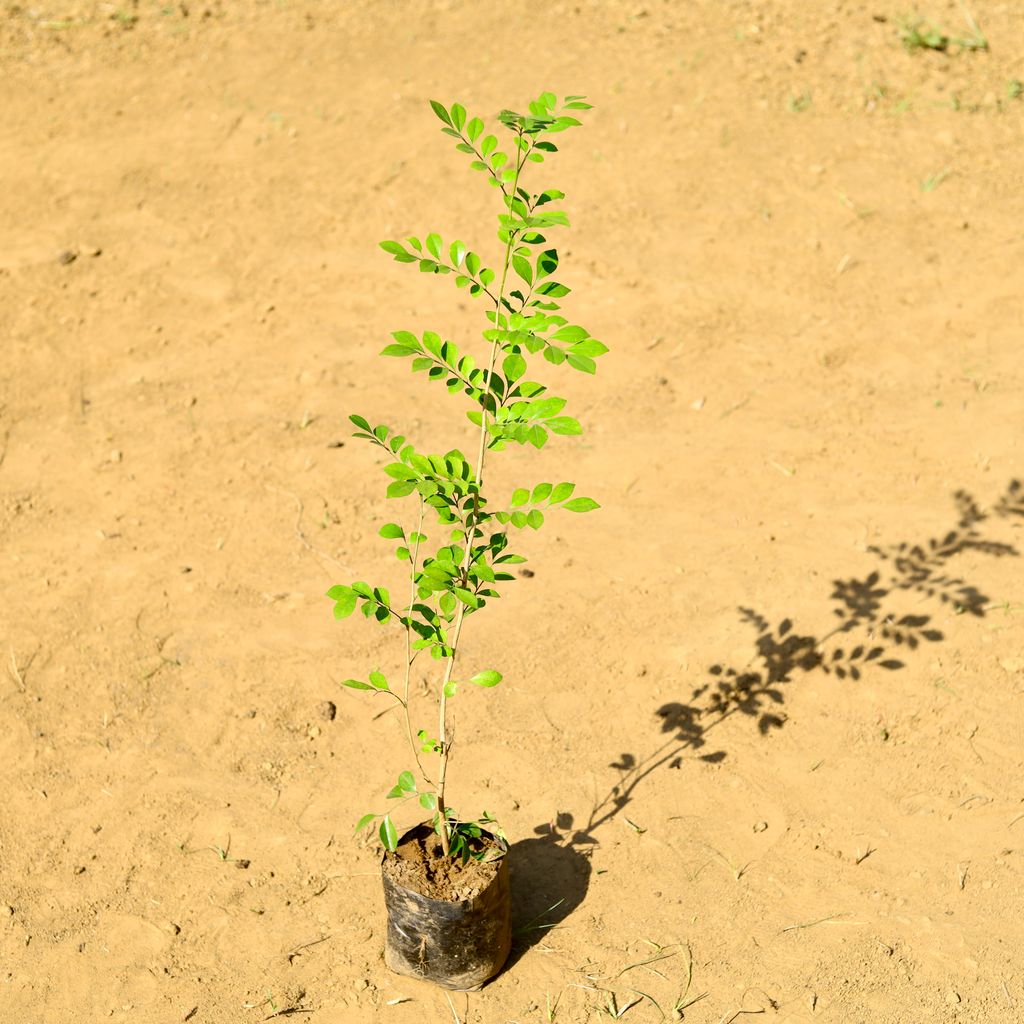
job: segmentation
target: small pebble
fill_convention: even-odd
[[[69,265],[75,261],[78,255],[77,252],[70,250],[63,250],[58,254],[57,259],[58,263],[63,266]]]
[[[354,983],[354,987],[356,991],[362,991],[366,990],[369,986],[369,982],[365,979],[357,979]]]
[[[334,720],[336,716],[336,706],[334,702],[330,701],[324,701],[318,705],[318,713],[320,717],[326,720]]]
[[[123,458],[123,454],[119,449],[115,449],[110,452],[109,458],[110,463],[120,463]]]
[[[767,822],[761,821],[756,823],[753,827],[753,832],[758,833],[763,832],[767,830],[768,826]]]
[[[13,916],[14,912],[14,908],[10,905],[2,905],[0,908],[0,915],[5,916]]]
[[[249,868],[251,862],[247,859],[237,859],[235,862],[236,868],[244,870]]]
[[[80,875],[84,873],[86,869],[84,866],[79,865],[74,868],[74,875]]]

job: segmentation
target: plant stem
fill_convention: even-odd
[[[413,658],[411,635],[412,631],[411,624],[406,624],[406,659],[403,706],[407,735],[417,766],[423,779],[430,786],[432,782],[423,767],[418,746],[414,739],[409,707],[411,674]],[[411,589],[407,619],[411,622],[413,605],[416,597],[416,568],[424,518],[424,502],[421,495],[419,506],[419,518],[416,530],[416,537],[411,554],[411,567],[410,571]]]
[[[467,605],[460,600],[442,686],[439,707],[439,775],[436,793],[443,854],[448,857],[450,846],[450,831],[447,818],[445,799],[445,783],[450,750],[447,728],[446,703],[446,688],[452,677]],[[473,496],[473,505],[467,517],[466,548],[461,568],[462,582],[465,587],[472,558],[473,541],[476,530],[476,516],[479,510],[478,500],[482,481],[487,438],[488,410],[485,402],[481,404],[482,410],[475,479],[477,489]],[[498,351],[501,347],[499,321],[516,232],[509,229],[500,284],[495,302],[494,328],[496,335],[491,347],[486,383],[490,391]],[[520,173],[530,146],[518,149],[515,175],[509,195],[516,196]],[[522,138],[521,130],[517,135]]]

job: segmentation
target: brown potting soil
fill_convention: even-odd
[[[383,869],[393,881],[420,894],[436,900],[461,901],[473,899],[486,889],[497,873],[500,859],[478,860],[472,857],[464,862],[445,855],[439,838],[428,826],[420,826],[393,852],[387,853],[383,861]],[[478,850],[498,851],[497,844],[488,837],[482,841]]]

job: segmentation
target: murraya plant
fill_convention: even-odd
[[[468,454],[456,448],[439,455],[419,451],[404,432],[357,414],[350,416],[357,437],[371,444],[384,459],[388,499],[409,501],[405,523],[387,522],[379,531],[382,538],[397,542],[395,555],[408,571],[407,590],[397,599],[384,587],[361,582],[335,585],[327,592],[339,620],[357,611],[387,628],[396,625],[404,636],[405,658],[401,680],[389,680],[379,669],[343,685],[394,701],[400,709],[412,758],[387,795],[393,809],[369,811],[358,822],[356,833],[376,822],[383,845],[392,852],[400,841],[393,810],[414,800],[430,813],[445,856],[466,860],[492,855],[479,840],[485,831],[502,835],[494,819],[485,812],[476,820],[464,818],[448,803],[447,778],[453,743],[451,704],[461,686],[495,687],[503,678],[497,668],[461,665],[460,652],[466,620],[486,608],[515,577],[509,568],[526,560],[512,549],[517,530],[542,528],[548,512],[585,512],[600,507],[592,498],[576,496],[573,482],[543,482],[513,490],[510,495],[486,495],[483,484],[490,456],[513,444],[542,448],[552,436],[580,436],[580,423],[565,412],[566,401],[536,379],[538,369],[564,368],[592,375],[607,347],[558,311],[570,289],[556,279],[560,256],[547,235],[568,225],[568,216],[556,206],[565,193],[549,186],[536,190],[527,180],[558,149],[553,139],[581,124],[576,115],[591,108],[581,96],[567,96],[560,104],[553,93],[543,92],[524,115],[506,109],[498,115],[505,145],[458,102],[449,107],[430,101],[445,133],[501,198],[497,235],[501,253],[493,268],[462,240],[444,243],[438,233],[379,243],[396,261],[454,282],[482,304],[487,323],[476,356],[434,331],[396,330],[381,355],[410,361],[412,371],[468,401],[466,415],[476,429]],[[435,708],[415,706],[409,682],[413,663],[425,654],[439,663]]]

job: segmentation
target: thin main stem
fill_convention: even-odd
[[[433,785],[422,764],[419,748],[414,739],[409,704],[410,697],[411,669],[414,658],[412,650],[412,630],[411,625],[412,609],[416,596],[416,570],[424,517],[424,502],[421,496],[419,507],[419,518],[411,555],[411,568],[410,572],[411,588],[406,627],[406,661],[404,685],[404,715],[408,740],[421,776],[428,785]]]
[[[460,600],[442,685],[439,707],[439,775],[436,793],[443,853],[448,856],[450,848],[450,831],[447,818],[445,799],[445,783],[450,750],[447,726],[447,686],[452,677],[467,605]],[[462,582],[465,587],[472,558],[473,546],[487,443],[488,409],[483,402],[475,476],[476,487],[472,507],[467,516],[466,548],[461,569]],[[490,391],[498,352],[501,347],[499,323],[516,231],[509,229],[503,262],[501,279],[495,303],[494,329],[496,333],[491,348],[486,383]],[[530,146],[519,148],[515,174],[510,194],[515,197],[521,171]]]

